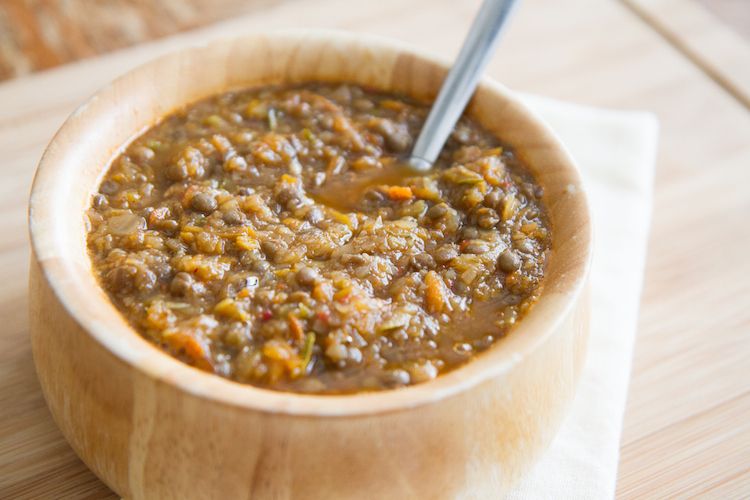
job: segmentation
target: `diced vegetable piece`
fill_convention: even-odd
[[[425,283],[426,289],[425,300],[428,311],[432,313],[438,313],[443,312],[447,305],[447,294],[444,283],[438,274],[434,271],[429,271],[425,276]]]
[[[244,311],[238,302],[230,298],[226,298],[218,303],[214,308],[214,313],[239,321],[247,321],[249,318],[248,312]]]
[[[236,246],[244,250],[256,250],[260,248],[259,240],[245,234],[242,234],[236,237],[235,242]]]
[[[176,318],[167,305],[161,301],[156,301],[149,306],[147,310],[146,321],[148,327],[158,330],[164,330],[173,324]]]
[[[294,314],[290,313],[287,316],[288,327],[293,339],[297,341],[304,339],[304,328],[302,322]]]
[[[325,282],[319,282],[314,286],[312,295],[317,301],[322,302],[328,302],[332,300],[333,296],[333,289],[329,283]]]
[[[293,353],[291,347],[286,343],[277,339],[274,339],[267,341],[263,347],[263,355],[270,359],[280,361],[285,361],[291,359]]]
[[[518,207],[518,201],[516,197],[511,193],[505,197],[503,205],[502,213],[502,217],[504,221],[511,219],[516,214]]]
[[[461,165],[453,167],[444,171],[443,176],[444,180],[457,184],[476,184],[483,181],[483,177],[479,174]]]
[[[387,186],[384,191],[390,199],[398,201],[402,201],[409,200],[413,198],[413,193],[411,188],[407,186]]]
[[[207,371],[213,371],[213,366],[210,357],[209,352],[202,342],[193,335],[187,331],[177,330],[168,330],[164,333],[163,338],[167,344],[175,353],[183,355],[196,367]]]
[[[302,363],[306,371],[311,361],[313,349],[315,343],[316,337],[314,333],[310,332],[305,336],[305,343],[302,352]]]

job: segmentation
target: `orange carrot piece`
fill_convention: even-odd
[[[426,306],[427,310],[431,313],[438,313],[442,312],[447,301],[444,284],[442,280],[435,271],[429,271],[425,277],[426,292],[425,296]]]
[[[288,326],[294,340],[300,341],[305,337],[303,326],[301,321],[295,316],[290,312],[287,317]]]
[[[208,371],[213,371],[213,367],[208,354],[201,342],[192,335],[186,332],[181,332],[177,331],[164,338],[172,349],[177,353],[182,352],[195,367]]]
[[[409,200],[413,198],[413,193],[411,188],[407,186],[388,186],[385,191],[388,196],[393,200],[400,201]]]
[[[212,366],[207,358],[207,354],[200,342],[191,336],[186,339],[184,348],[187,356],[194,361],[196,367],[209,371],[212,371]]]

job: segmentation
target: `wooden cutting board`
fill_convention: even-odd
[[[750,395],[747,366],[750,350],[747,334],[750,329],[750,222],[750,113],[741,103],[618,1],[611,0],[529,0],[522,5],[488,72],[516,89],[594,105],[656,111],[662,125],[652,233],[632,385],[625,423],[618,495],[624,498],[708,493],[725,498],[750,492]],[[48,140],[67,115],[98,87],[137,64],[181,45],[198,43],[212,37],[244,33],[249,30],[316,26],[367,32],[398,38],[452,59],[478,5],[477,1],[426,0],[361,2],[322,0],[315,2],[290,2],[212,27],[0,85],[0,219],[3,229],[0,239],[0,473],[0,498],[108,497],[112,494],[74,455],[51,420],[36,380],[28,341],[27,298],[28,243],[26,232],[26,201],[36,162]]]

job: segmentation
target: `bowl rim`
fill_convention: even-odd
[[[572,188],[580,192],[578,214],[583,217],[576,235],[581,238],[586,255],[569,268],[566,281],[570,283],[563,291],[562,298],[550,304],[553,320],[540,326],[534,320],[550,286],[545,286],[537,303],[507,337],[465,364],[428,382],[397,389],[349,394],[319,395],[277,391],[240,383],[192,367],[174,358],[146,340],[118,314],[104,323],[88,314],[92,305],[84,300],[85,289],[77,276],[83,269],[62,258],[47,258],[48,250],[56,244],[60,233],[56,227],[57,217],[36,217],[37,213],[52,214],[59,197],[47,196],[56,177],[62,174],[55,171],[59,155],[67,154],[60,138],[72,131],[86,116],[90,104],[114,92],[118,84],[139,73],[145,72],[169,60],[212,50],[233,43],[250,43],[258,39],[282,39],[308,43],[366,43],[371,50],[386,50],[409,55],[444,68],[451,66],[447,62],[408,44],[383,37],[330,30],[296,29],[254,32],[241,37],[221,38],[168,53],[135,67],[98,90],[68,117],[46,147],[36,171],[30,195],[28,221],[33,257],[59,303],[83,331],[108,352],[137,372],[196,397],[234,408],[304,417],[354,417],[402,411],[437,402],[463,392],[488,380],[508,373],[558,328],[570,312],[581,294],[589,272],[592,250],[591,216],[579,170],[564,145],[542,120],[505,87],[487,76],[480,81],[480,88],[496,95],[522,111],[539,141],[554,148]],[[135,138],[152,126],[148,123],[142,130],[134,131],[133,136],[113,154],[112,159]],[[100,289],[99,300],[108,302],[103,306],[114,307]],[[117,337],[121,333],[130,338]],[[109,168],[110,161],[101,170]]]

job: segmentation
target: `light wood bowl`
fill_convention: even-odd
[[[427,383],[398,390],[342,396],[314,396],[275,392],[239,384],[192,368],[170,357],[139,336],[115,309],[95,279],[87,253],[84,214],[108,164],[129,141],[177,107],[229,89],[283,82],[330,81],[350,82],[422,98],[435,97],[447,65],[392,41],[328,32],[291,32],[256,35],[177,52],[136,69],[104,88],[72,114],[48,146],[39,166],[30,199],[30,229],[33,251],[30,275],[31,338],[38,376],[53,417],[77,454],[110,488],[127,498],[453,498],[461,494],[497,496],[517,479],[551,441],[572,399],[584,359],[589,313],[586,280],[591,250],[590,217],[579,174],[568,154],[551,132],[504,87],[486,79],[475,95],[468,113],[520,153],[544,188],[553,237],[543,294],[528,316],[502,341],[467,365]]]

